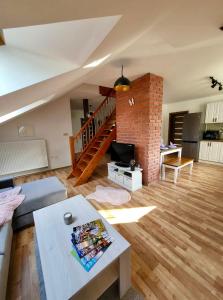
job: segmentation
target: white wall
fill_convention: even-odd
[[[169,118],[169,113],[181,111],[188,111],[191,113],[198,112],[202,112],[202,122],[204,122],[206,108],[206,104],[211,102],[223,100],[223,95],[219,93],[219,95],[215,96],[208,97],[189,100],[185,101],[181,101],[172,103],[166,104],[163,105],[163,112],[162,133],[162,138],[164,139],[164,143],[167,143],[168,141]]]
[[[80,119],[83,118],[84,114],[83,113],[83,109],[71,109],[71,114],[72,126],[72,130],[74,135],[79,131],[81,127],[81,123]]]
[[[27,113],[0,126],[0,142],[9,141],[14,141],[30,139],[45,139],[47,143],[47,147],[49,163],[49,167],[53,169],[70,165],[69,138],[68,136],[72,134],[71,112],[70,109],[70,99],[67,97],[63,97],[53,101],[37,109]],[[31,137],[26,137],[26,138],[18,136],[18,127],[23,125],[28,125],[33,127],[34,131],[34,135]]]
[[[82,118],[84,116],[83,111],[83,109],[72,109],[71,112],[72,127],[73,135],[75,135],[79,131],[81,127],[81,123],[80,118]],[[77,144],[75,146],[75,152],[80,152],[80,150],[82,147],[82,140],[79,140]]]

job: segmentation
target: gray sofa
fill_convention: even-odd
[[[11,245],[13,233],[13,231],[18,230],[25,227],[33,224],[33,211],[34,211],[53,204],[63,200],[67,198],[67,194],[66,189],[63,184],[59,181],[57,177],[51,177],[27,183],[21,185],[22,189],[21,193],[26,195],[25,199],[21,205],[15,210],[12,221],[5,224],[4,226],[0,227],[0,299],[4,300],[6,296],[7,281],[8,277],[8,272],[10,260]],[[0,178],[0,193],[13,187],[13,178],[4,178],[2,181]]]
[[[13,233],[12,232],[11,222],[7,222],[4,226],[0,228],[0,300],[5,299],[7,286],[8,272],[10,260],[11,247],[12,237]]]

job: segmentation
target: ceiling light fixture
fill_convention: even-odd
[[[214,81],[211,86],[213,88],[215,88],[216,84],[217,86],[217,81]]]
[[[218,84],[219,87],[218,88],[220,92],[223,88],[222,83],[217,80],[213,77],[210,77],[211,81],[211,88],[215,88]]]
[[[121,73],[121,77],[120,77],[115,81],[114,86],[115,91],[120,92],[125,92],[129,90],[130,88],[130,80],[127,78],[123,76],[123,64],[122,66]]]

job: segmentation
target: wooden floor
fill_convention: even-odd
[[[223,167],[204,164],[194,164],[193,175],[189,175],[187,171],[182,170],[178,183],[174,185],[171,181],[173,175],[170,170],[167,175],[167,180],[152,184],[132,194],[132,198],[130,202],[119,207],[93,201],[91,202],[98,210],[102,210],[113,223],[120,223],[113,226],[132,244],[132,284],[148,299],[179,299],[202,300],[223,299],[223,183]],[[8,292],[8,299],[13,300],[17,299],[28,300],[39,299],[38,290],[38,281],[35,263],[34,244],[33,236],[34,226],[14,235],[13,250],[10,269]],[[66,177],[69,172],[69,168],[18,178],[17,183],[27,182],[36,179],[56,175],[68,188],[69,197],[80,193],[86,195],[95,190],[96,185],[116,186],[105,178],[106,172],[105,165],[97,169],[91,182],[76,188],[71,187],[73,180],[66,181]],[[123,208],[123,214],[116,219],[117,209]]]

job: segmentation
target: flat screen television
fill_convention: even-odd
[[[111,145],[111,160],[116,162],[117,165],[122,166],[129,166],[130,161],[133,159],[135,159],[135,146],[134,144],[130,144],[120,143],[113,141]]]

